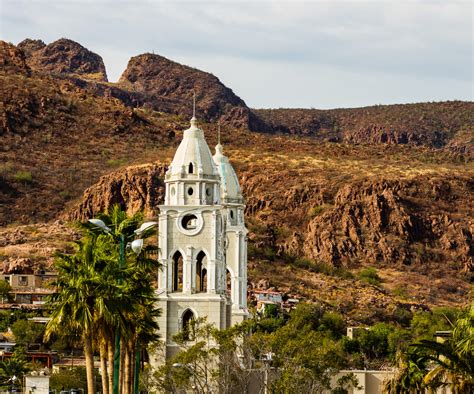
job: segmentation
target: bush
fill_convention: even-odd
[[[87,383],[86,372],[84,367],[72,367],[52,374],[50,378],[50,389],[59,391],[60,390],[80,389],[87,390]]]
[[[14,177],[15,181],[26,183],[32,183],[33,179],[31,172],[25,171],[19,171],[15,173]]]
[[[362,269],[359,274],[359,279],[364,282],[368,283],[372,285],[378,286],[381,284],[381,280],[379,276],[378,275],[377,270],[373,267],[369,267]]]

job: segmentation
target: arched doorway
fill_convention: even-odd
[[[183,258],[180,252],[178,250],[173,256],[173,260],[172,281],[173,286],[172,289],[173,291],[178,292],[183,290]]]
[[[182,328],[183,336],[185,340],[189,340],[193,339],[194,335],[194,328],[192,323],[195,319],[195,315],[194,314],[190,309],[186,309],[182,316]]]
[[[202,251],[200,251],[197,256],[196,261],[196,291],[199,292],[207,292],[207,258],[206,254]]]

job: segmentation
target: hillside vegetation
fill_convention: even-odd
[[[163,197],[163,174],[188,124],[188,114],[180,115],[193,87],[198,89],[198,115],[210,146],[216,145],[216,124],[207,122],[221,118],[224,149],[237,170],[247,203],[246,218],[249,229],[249,277],[252,287],[272,287],[313,300],[345,313],[353,323],[392,319],[404,312],[444,305],[460,305],[467,301],[473,267],[474,193],[472,150],[474,104],[465,102],[428,103],[335,110],[251,110],[214,76],[150,54],[133,58],[119,85],[91,76],[103,68],[88,64],[87,53],[71,44],[83,56],[72,70],[63,67],[65,57],[53,54],[62,47],[32,42],[18,46],[0,42],[1,81],[0,136],[0,257],[6,270],[51,264],[52,250],[63,249],[74,234],[65,229],[65,220],[88,218],[118,202],[131,213],[143,209],[152,217]],[[363,269],[376,270],[369,280]],[[40,53],[42,61],[31,59]]]

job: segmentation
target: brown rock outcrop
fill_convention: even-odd
[[[355,263],[391,265],[404,264],[424,265],[429,260],[433,262],[447,260],[455,263],[460,271],[471,272],[474,253],[472,245],[472,225],[460,222],[454,222],[446,215],[442,218],[429,214],[434,207],[419,206],[418,201],[432,201],[432,204],[444,204],[462,200],[455,190],[455,185],[443,180],[420,179],[411,181],[389,181],[367,182],[346,185],[340,189],[335,198],[334,208],[314,218],[309,222],[304,245],[305,254],[313,259],[336,265],[348,265]]]
[[[0,40],[0,75],[10,73],[16,73],[26,75],[30,74],[30,70],[26,62],[26,57],[22,51],[12,44]]]
[[[106,69],[103,60],[98,54],[94,53],[76,42],[65,38],[62,38],[47,45],[43,45],[43,41],[27,39],[18,44],[19,48],[24,49],[27,57],[27,63],[32,70],[50,73],[79,75],[85,78],[101,81],[107,81]]]
[[[9,258],[3,262],[3,266],[2,273],[6,275],[13,274],[33,274],[35,268],[35,264],[31,259],[27,258]]]
[[[45,41],[32,39],[27,38],[19,43],[17,46],[20,49],[24,52],[26,56],[30,57],[35,52],[45,47],[47,45],[43,42]]]
[[[101,177],[97,183],[89,188],[85,191],[81,202],[77,208],[67,214],[68,219],[84,221],[93,217],[97,213],[106,211],[114,205],[118,204],[130,214],[143,210],[148,214],[153,214],[159,204],[163,201],[165,188],[163,181],[166,169],[165,166],[153,165],[130,167],[124,170],[115,172]]]

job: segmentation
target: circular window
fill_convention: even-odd
[[[194,191],[192,187],[189,187],[187,190],[188,195],[191,196],[193,195]]]
[[[181,220],[181,224],[184,230],[195,230],[198,226],[198,220],[197,216],[193,214],[188,214],[190,215],[185,215]]]
[[[206,196],[210,197],[211,195],[211,189],[210,188],[206,188]]]
[[[203,217],[201,212],[187,212],[189,213],[184,213],[176,218],[176,224],[179,230],[184,234],[188,236],[193,236],[197,234],[202,230],[204,223]]]
[[[175,194],[175,189],[173,186],[171,189],[171,196],[174,196]]]

